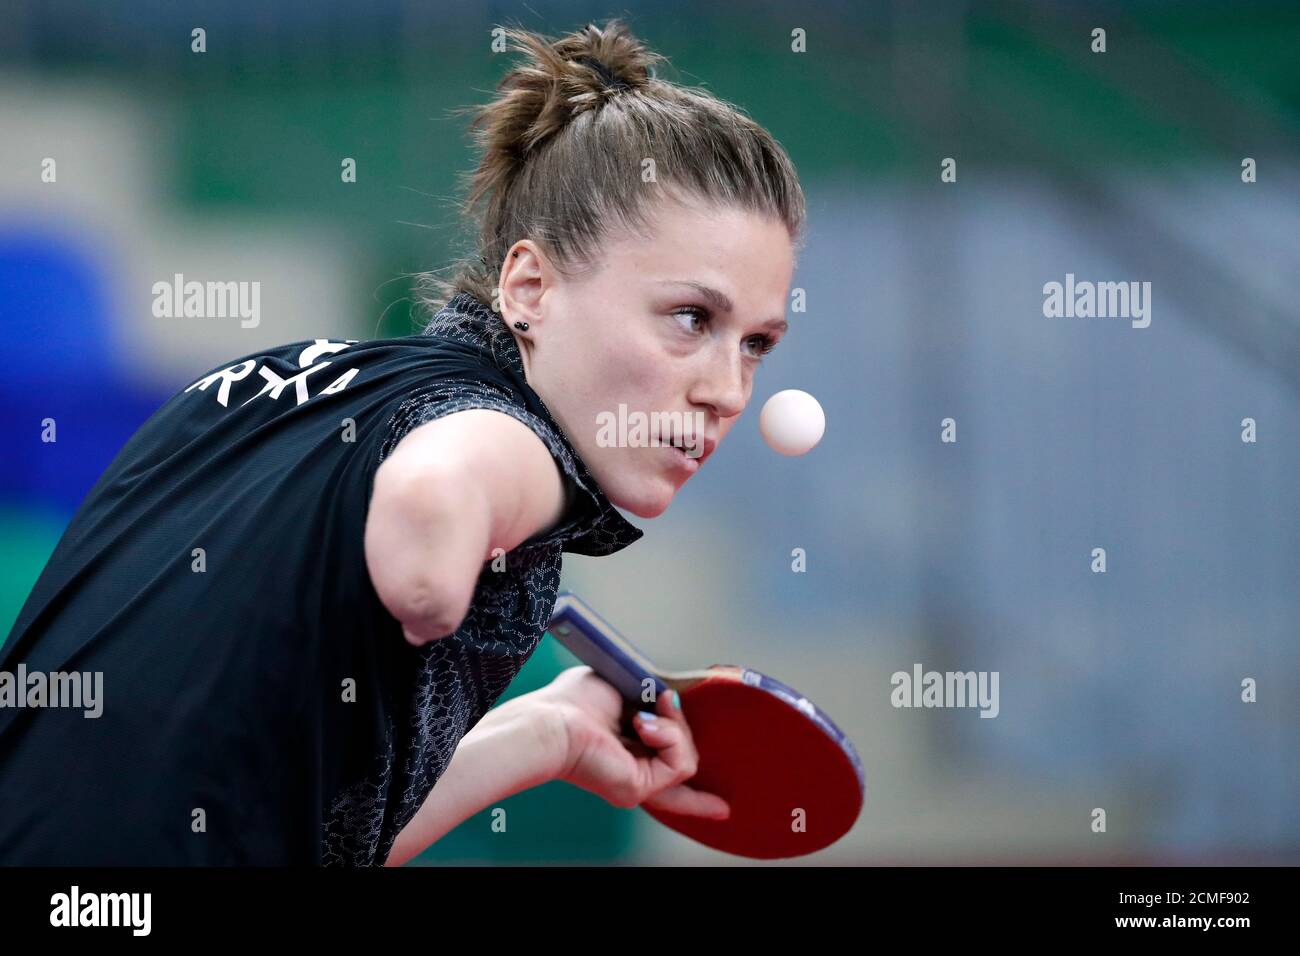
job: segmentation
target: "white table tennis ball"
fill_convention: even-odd
[[[809,393],[794,388],[778,392],[770,397],[764,405],[760,415],[759,426],[761,434],[769,447],[781,454],[789,456],[803,455],[816,446],[823,436],[825,428],[825,414],[817,400]]]

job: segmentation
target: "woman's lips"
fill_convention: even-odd
[[[653,436],[651,444],[655,446],[666,446],[682,453],[698,465],[702,465],[710,456],[717,446],[717,439],[708,437],[666,438],[657,434]]]
[[[700,457],[693,457],[687,454],[685,450],[676,446],[668,445],[664,446],[676,461],[677,467],[688,472],[689,474],[693,474],[699,469],[701,461]]]

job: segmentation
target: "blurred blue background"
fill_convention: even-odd
[[[709,3],[286,3],[7,2],[0,50],[0,635],[7,631],[78,503],[126,439],[166,398],[209,367],[262,346],[313,337],[373,338],[414,332],[410,276],[467,249],[455,215],[456,176],[473,165],[463,122],[448,110],[483,101],[507,65],[489,50],[492,27],[507,21],[556,35],[617,14],[674,65],[668,76],[741,105],[790,151],[808,194],[810,239],[794,281],[809,302],[758,377],[752,406],[723,448],[636,545],[611,559],[566,558],[565,581],[668,667],[735,661],[772,673],[816,699],[856,741],[868,773],[867,807],[851,835],[806,863],[1300,862],[1300,492],[1300,8],[1293,3]],[[553,783],[507,800],[508,833],[492,833],[487,812],[466,822],[417,862],[735,862],[567,785]],[[174,275],[262,281],[262,324],[152,317],[151,284]],[[892,708],[890,674],[924,668],[1000,672],[1001,714]],[[1078,279],[1152,282],[1152,323],[1043,317],[1043,284]],[[810,390],[827,410],[827,437],[810,455],[786,460],[764,446],[755,427],[762,401],[783,387]],[[574,661],[548,637],[510,693],[535,689]],[[43,418],[59,420],[59,443],[40,442]],[[191,28],[206,28],[208,53],[190,53]],[[357,159],[357,183],[340,183],[341,158]],[[1092,808],[1107,808],[1107,833],[1090,831]],[[1258,703],[1241,702],[1241,680],[1258,680]],[[58,183],[41,182],[43,158],[57,159]],[[943,158],[957,159],[957,182],[939,181]],[[1107,29],[1107,52],[1090,52],[1093,28]],[[790,52],[794,28],[808,31],[807,53]],[[942,419],[957,421],[957,443],[940,442]],[[1107,573],[1090,572],[1095,547],[1107,549]],[[792,549],[806,549],[807,572],[791,573]],[[1257,161],[1258,182],[1241,182],[1243,158]],[[1258,442],[1240,440],[1245,417],[1257,421]]]

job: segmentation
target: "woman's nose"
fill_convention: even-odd
[[[693,403],[707,405],[713,408],[719,418],[730,418],[740,414],[746,404],[748,388],[743,358],[737,350],[733,356],[721,355],[710,364],[697,384],[692,397]]]

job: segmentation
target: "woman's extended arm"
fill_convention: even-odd
[[[446,770],[409,823],[399,833],[385,865],[400,866],[431,845],[464,820],[504,798],[557,777],[563,760],[565,731],[555,708],[537,704],[526,695],[508,701],[489,711],[460,742]]]
[[[581,665],[564,670],[549,685],[510,700],[492,710],[463,738],[446,770],[408,825],[399,834],[385,865],[401,866],[459,823],[501,799],[549,780],[563,780],[599,796],[615,806],[629,808],[644,805],[683,814],[722,819],[730,812],[727,802],[718,796],[690,788],[685,782],[695,775],[699,759],[688,724],[669,695],[660,695],[648,721],[646,711],[636,717],[637,742],[622,737],[620,717],[624,705],[618,691],[598,677],[589,666]]]

